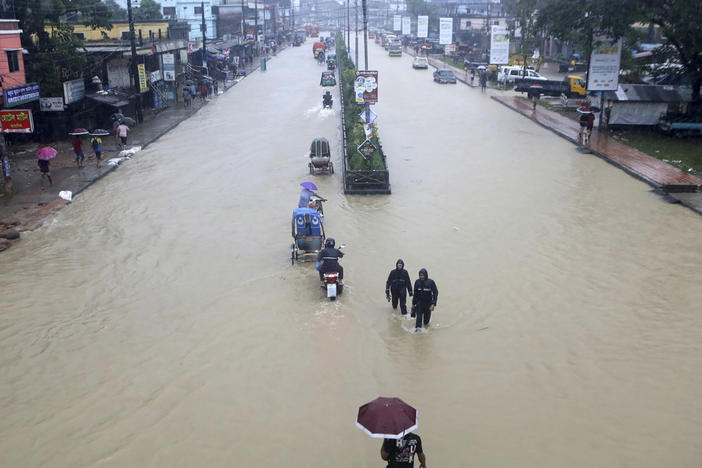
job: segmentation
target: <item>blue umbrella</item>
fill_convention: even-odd
[[[304,182],[299,185],[302,186],[302,187],[312,191],[316,191],[317,190],[317,186],[314,183],[310,182]]]

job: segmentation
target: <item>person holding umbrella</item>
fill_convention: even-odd
[[[44,182],[45,178],[48,179],[50,187],[53,184],[50,172],[50,167],[49,161],[54,158],[55,158],[58,153],[54,148],[50,147],[44,147],[39,149],[37,153],[38,161],[38,166],[40,170],[41,174],[41,189],[44,190]]]
[[[413,468],[414,454],[418,456],[420,463],[420,468],[426,468],[426,458],[424,454],[420,437],[411,431],[418,428],[418,411],[397,397],[380,397],[359,407],[355,425],[372,438],[384,438],[380,453],[382,459],[388,462],[388,468]]]
[[[422,446],[421,438],[417,435],[413,433],[409,433],[399,439],[385,439],[381,447],[381,458],[388,462],[387,468],[414,468],[414,456],[416,454],[420,462],[420,468],[426,468],[426,458]]]
[[[302,187],[298,203],[298,208],[311,208],[319,210],[319,208],[317,204],[313,202],[310,202],[312,196],[319,198],[322,202],[327,200],[323,198],[313,191],[317,190],[317,186],[311,182],[304,182],[299,185]]]

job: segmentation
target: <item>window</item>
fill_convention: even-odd
[[[163,15],[174,16],[176,15],[176,8],[174,7],[163,7]]]
[[[121,40],[130,40],[130,32],[128,31],[122,31],[121,36]]]
[[[79,39],[84,40],[85,38],[85,37],[84,33],[74,33],[75,37],[77,37]]]
[[[18,56],[18,51],[6,51],[9,70],[9,72],[15,72],[20,71]]]
[[[194,7],[194,13],[197,14],[202,14],[203,12],[202,7],[196,7],[198,6]]]

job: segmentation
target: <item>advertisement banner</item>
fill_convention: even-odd
[[[139,89],[140,93],[144,93],[148,90],[146,70],[145,69],[145,64],[137,64],[138,73],[139,81]]]
[[[420,38],[427,38],[428,36],[428,16],[418,16],[417,37]]]
[[[508,64],[509,60],[509,35],[506,27],[493,25],[491,29],[491,42],[489,63],[498,65],[501,64]]]
[[[62,97],[49,97],[47,98],[40,98],[40,111],[64,111],[64,102]]]
[[[83,79],[74,80],[63,82],[64,100],[66,105],[76,102],[80,101],[84,98],[85,94],[85,88]]]
[[[3,134],[4,133],[33,133],[33,119],[31,110],[2,110],[0,113],[0,121]]]
[[[31,83],[18,87],[5,89],[5,107],[12,107],[34,101],[39,100],[40,94],[40,88],[38,83]]]
[[[409,17],[402,17],[402,34],[405,35],[409,35],[411,32],[411,18]]]
[[[356,103],[369,103],[374,104],[378,102],[378,71],[362,70],[358,70],[356,73],[356,78],[354,84],[354,90]]]
[[[587,91],[594,91],[617,90],[621,55],[622,39],[616,40],[606,34],[595,33],[593,36],[593,48],[590,60],[590,66],[588,76]]]
[[[163,76],[165,81],[175,81],[175,59],[174,54],[170,53],[166,54],[162,54],[162,58]]]
[[[439,44],[441,45],[452,44],[452,34],[453,18],[440,18],[439,29]]]
[[[393,30],[396,31],[401,31],[401,23],[402,17],[399,15],[394,15],[393,18]]]
[[[187,64],[188,62],[188,52],[185,50],[180,50],[180,58],[181,64]]]
[[[155,83],[161,80],[162,80],[162,75],[160,70],[157,70],[149,73],[149,82],[151,83]]]

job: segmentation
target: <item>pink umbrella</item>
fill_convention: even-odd
[[[37,154],[38,159],[48,161],[55,158],[57,156],[58,152],[57,150],[51,147],[43,147],[38,150],[36,154]]]
[[[395,397],[380,397],[364,405],[358,409],[356,425],[368,435],[375,438],[380,438],[399,439],[418,427],[417,412],[418,411],[400,399]]]

